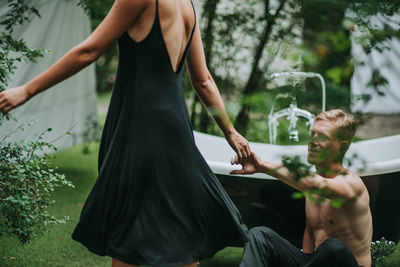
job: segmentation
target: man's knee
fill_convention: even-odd
[[[268,263],[271,259],[271,252],[273,251],[274,243],[274,236],[276,233],[271,229],[267,227],[254,227],[249,230],[249,241],[245,243],[245,247],[244,249],[242,261],[239,267],[256,267],[269,266]]]
[[[249,232],[249,240],[248,245],[254,246],[256,243],[258,247],[259,246],[266,248],[270,248],[282,242],[282,238],[274,231],[267,227],[262,227],[255,227],[250,229]]]
[[[256,226],[258,227],[254,227],[249,230],[249,235],[250,239],[257,239],[264,238],[268,240],[269,240],[275,236],[276,234],[277,236],[276,232],[271,229],[267,227],[261,226]]]

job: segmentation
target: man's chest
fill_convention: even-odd
[[[331,205],[331,201],[327,199],[323,200],[325,201],[317,200],[312,202],[308,200],[306,202],[306,216],[308,225],[315,231],[319,230],[323,230],[329,234],[329,232],[335,232],[345,225],[342,223],[347,221],[346,219],[345,210],[342,208],[336,208]]]

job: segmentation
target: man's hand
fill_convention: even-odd
[[[21,105],[27,101],[30,97],[24,85],[19,87],[13,88],[5,90],[0,92],[0,111],[4,114],[8,113],[11,110]]]
[[[263,172],[263,164],[261,159],[253,152],[251,152],[250,156],[240,160],[237,155],[231,160],[231,164],[234,165],[238,165],[238,164],[242,165],[242,169],[238,170],[234,170],[230,171],[230,174],[252,174],[258,172]]]

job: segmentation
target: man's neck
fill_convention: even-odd
[[[333,178],[344,172],[346,172],[346,170],[340,162],[322,162],[324,163],[319,163],[315,165],[317,173],[322,176],[328,178]]]

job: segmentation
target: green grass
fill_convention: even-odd
[[[30,243],[21,245],[16,238],[9,236],[4,236],[0,237],[0,266],[30,266],[34,267],[39,266],[71,266],[75,267],[80,266],[111,266],[111,259],[108,257],[101,257],[91,253],[81,244],[71,239],[70,235],[78,221],[82,205],[86,199],[97,177],[97,166],[98,144],[92,144],[90,147],[91,153],[86,155],[82,153],[82,146],[76,146],[66,150],[58,152],[52,162],[54,165],[59,167],[58,171],[65,174],[74,184],[76,188],[60,188],[54,192],[53,198],[57,203],[50,209],[51,213],[57,217],[69,216],[70,220],[65,224],[51,226],[49,233],[34,237]],[[201,265],[205,267],[230,267],[237,266],[240,261],[242,250],[241,248],[227,248],[218,253],[214,258],[203,261]]]

